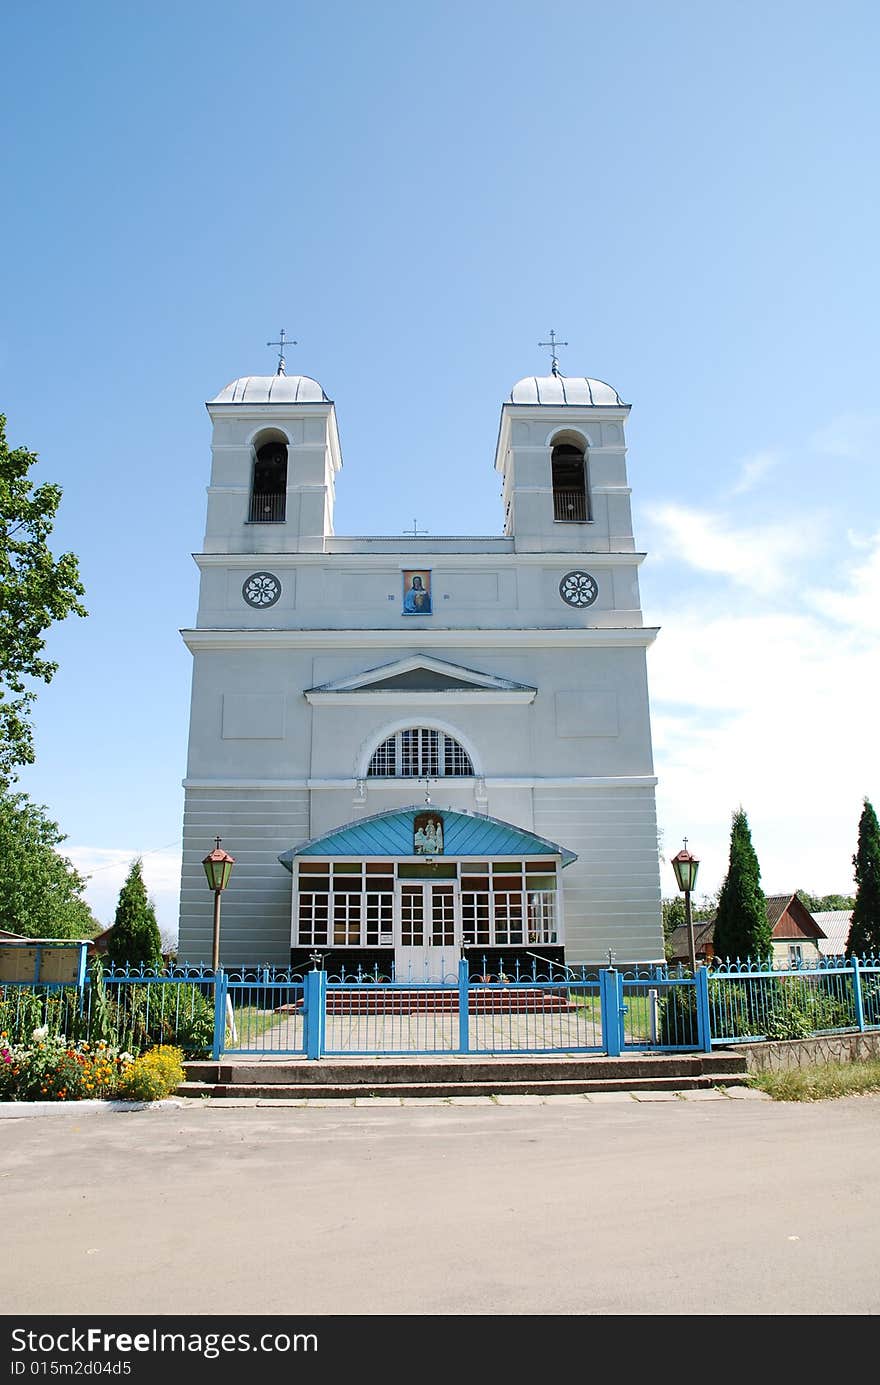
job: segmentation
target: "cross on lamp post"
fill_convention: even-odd
[[[684,891],[686,920],[692,975],[696,975],[696,960],[695,943],[691,905],[691,892],[695,886],[699,864],[699,860],[687,851],[687,839],[685,836],[683,849],[671,860],[679,890]]]
[[[215,974],[219,969],[221,893],[228,885],[235,859],[221,848],[221,839],[217,835],[215,849],[206,856],[202,861],[209,887],[214,893],[212,968]]]

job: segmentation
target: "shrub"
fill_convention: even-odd
[[[78,1100],[113,1096],[130,1061],[130,1055],[121,1053],[115,1047],[102,1043],[92,1046],[86,1042],[70,1043],[60,1036],[51,1035],[44,1026],[35,1030],[29,1044],[13,1044],[4,1039],[0,1043],[0,1098],[7,1100]]]
[[[847,1001],[824,990],[806,978],[797,977],[777,981],[776,991],[766,1023],[767,1038],[775,1040],[808,1038],[817,1031],[853,1027],[854,1016]]]
[[[682,1045],[696,1045],[698,1041],[698,1034],[694,986],[688,985],[668,986],[658,1001],[658,1036],[660,1044],[669,1046]]]
[[[746,985],[710,977],[708,983],[709,1002],[712,1035],[731,1039],[748,1036],[755,1031],[751,1017],[750,997]],[[690,986],[670,986],[659,1002],[659,1042],[664,1045],[696,1045],[699,1041],[696,1011],[695,987]]]
[[[880,1024],[880,980],[874,978],[867,982],[863,977],[862,993],[865,1020],[867,1024],[876,1025]]]
[[[713,1033],[726,1038],[735,1038],[746,1037],[755,1031],[755,1023],[752,1018],[753,999],[746,984],[709,977],[709,997],[712,1028]]]
[[[182,1050],[177,1046],[161,1045],[146,1052],[130,1064],[119,1084],[118,1095],[125,1099],[148,1101],[163,1099],[171,1094],[185,1079]]]
[[[767,1017],[766,1036],[768,1040],[785,1040],[806,1038],[810,1036],[812,1028],[808,1014],[793,1000],[782,1000],[772,1009]]]

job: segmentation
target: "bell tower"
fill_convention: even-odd
[[[213,425],[211,480],[209,484],[204,553],[287,553],[324,552],[326,539],[332,535],[336,474],[342,465],[334,404],[317,381],[305,376],[286,376],[282,365],[276,375],[241,377],[225,387],[207,406]]]
[[[506,536],[513,539],[515,552],[587,553],[632,552],[634,548],[629,488],[626,475],[624,427],[630,408],[610,385],[590,378],[562,376],[554,355],[552,374],[518,381],[502,409],[495,465],[502,477]]]

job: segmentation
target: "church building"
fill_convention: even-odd
[[[180,960],[205,961],[211,957],[212,901],[200,863],[218,836],[237,862],[222,904],[221,963],[307,966],[317,953],[331,972],[363,968],[400,979],[437,980],[454,974],[463,955],[476,975],[547,960],[577,964],[663,960],[660,891],[646,653],[657,632],[643,625],[625,456],[625,427],[630,407],[601,380],[561,375],[555,355],[549,376],[520,379],[502,405],[494,463],[503,487],[503,533],[497,536],[337,536],[333,501],[343,462],[334,403],[315,379],[284,374],[237,378],[206,405],[213,425],[213,454],[196,626],[181,633],[193,657],[179,944]]]

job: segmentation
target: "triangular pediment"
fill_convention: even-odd
[[[426,655],[414,655],[308,689],[305,694],[309,702],[339,701],[344,698],[419,701],[436,699],[476,698],[480,700],[531,701],[536,694],[536,688]]]

